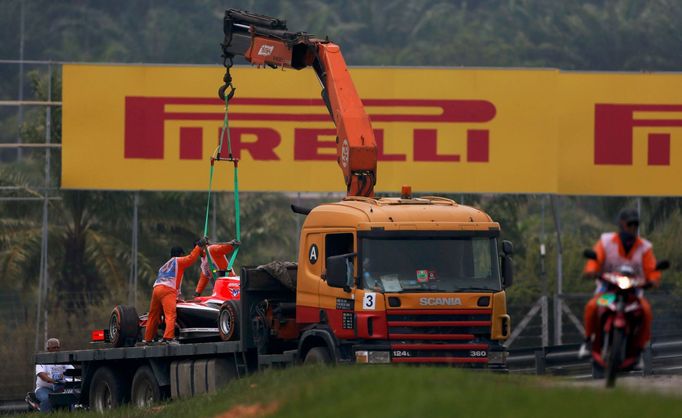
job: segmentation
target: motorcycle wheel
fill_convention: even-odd
[[[624,330],[619,328],[614,328],[612,336],[612,342],[609,347],[607,355],[606,380],[606,387],[611,388],[615,386],[616,374],[619,367],[623,359],[625,341]]]
[[[236,340],[239,336],[239,302],[230,300],[224,302],[220,309],[218,319],[218,324],[220,339],[224,341]]]
[[[109,326],[109,332],[111,343],[116,347],[134,346],[137,341],[139,332],[138,330],[139,322],[139,318],[134,306],[117,305],[113,310],[110,317]]]

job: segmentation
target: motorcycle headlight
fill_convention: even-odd
[[[629,277],[623,276],[619,276],[617,279],[617,283],[619,288],[623,289],[627,289],[631,287],[632,287],[632,281]]]

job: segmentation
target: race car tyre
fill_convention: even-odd
[[[313,347],[307,353],[303,362],[305,364],[331,364],[331,356],[328,349],[325,347]]]
[[[235,340],[239,338],[239,301],[228,300],[223,303],[220,309],[218,319],[218,324],[220,339],[223,341]]]
[[[92,377],[89,394],[89,405],[91,409],[101,413],[122,405],[127,401],[127,396],[122,376],[117,373],[109,367],[100,367],[95,372]]]
[[[137,341],[139,333],[139,317],[134,307],[123,305],[117,305],[113,310],[110,317],[109,328],[110,342],[116,347],[134,346]]]
[[[152,369],[148,365],[143,365],[137,369],[133,378],[131,392],[131,403],[135,406],[141,408],[147,408],[162,400],[162,393]]]

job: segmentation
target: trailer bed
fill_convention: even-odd
[[[109,347],[94,348],[81,350],[53,352],[55,353],[43,352],[37,353],[35,357],[36,364],[69,364],[92,361],[134,359],[169,358],[205,356],[243,352],[241,341],[229,341],[227,342],[212,342],[171,345],[154,345],[134,347],[123,347],[119,348]]]

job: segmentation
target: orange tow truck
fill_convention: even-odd
[[[101,412],[128,402],[145,407],[168,397],[175,399],[212,391],[233,379],[260,369],[297,363],[409,363],[457,365],[506,370],[506,352],[502,342],[511,334],[504,289],[512,284],[512,243],[505,241],[498,245],[500,226],[484,212],[441,197],[412,197],[409,187],[404,187],[399,197],[374,198],[376,178],[376,146],[372,128],[337,45],[299,32],[288,32],[285,21],[230,9],[225,13],[223,51],[228,69],[233,57],[239,54],[255,65],[313,68],[323,87],[322,96],[337,127],[339,161],[347,187],[347,197],[339,202],[320,205],[311,210],[293,207],[295,211],[306,216],[301,232],[298,263],[272,262],[256,268],[242,267],[240,274],[240,298],[235,309],[221,308],[215,327],[229,323],[231,339],[189,342],[176,345],[113,346],[108,330],[93,331],[94,347],[82,350],[36,353],[36,364],[74,364],[81,383],[74,401]],[[123,310],[115,332],[121,341],[134,342],[140,338],[137,315],[132,307]],[[231,96],[229,70],[219,94]]]
[[[502,242],[501,257],[498,253],[499,225],[484,212],[441,197],[413,197],[407,185],[396,198],[374,198],[374,189],[377,179],[377,148],[370,120],[355,87],[338,45],[302,32],[289,32],[284,20],[232,9],[225,12],[223,54],[228,71],[219,94],[222,98],[231,84],[230,67],[234,56],[242,56],[253,65],[297,69],[312,67],[322,87],[321,96],[337,129],[337,162],[342,169],[348,196],[340,202],[320,205],[309,211],[298,210],[306,215],[301,233],[294,300],[270,300],[260,327],[262,338],[293,343],[302,361],[378,363],[437,363],[474,365],[504,368],[506,356],[502,342],[510,335],[510,319],[507,312],[504,288],[512,284],[511,242]],[[291,307],[289,317],[282,314],[278,303]],[[241,277],[248,283],[248,270]]]

